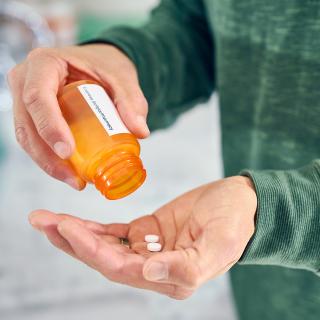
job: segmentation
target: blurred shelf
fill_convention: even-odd
[[[78,41],[81,42],[86,41],[90,39],[98,37],[103,31],[109,28],[116,26],[138,26],[142,24],[146,21],[147,17],[143,15],[141,16],[129,15],[131,16],[109,16],[101,17],[93,15],[80,15],[79,20]]]

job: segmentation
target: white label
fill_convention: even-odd
[[[82,95],[104,128],[110,136],[121,133],[130,133],[126,127],[120,117],[112,101],[105,91],[103,87],[95,84],[85,84],[77,87]]]

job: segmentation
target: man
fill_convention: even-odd
[[[34,160],[51,175],[80,190],[82,183],[62,160],[70,156],[74,148],[73,138],[59,110],[56,95],[64,84],[75,80],[91,78],[101,82],[110,92],[122,118],[131,132],[141,139],[149,135],[146,119],[151,130],[170,125],[179,114],[209,97],[215,89],[220,95],[225,173],[229,178],[194,189],[156,211],[153,215],[140,218],[129,224],[103,225],[45,211],[35,212],[29,218],[33,226],[45,232],[51,242],[61,249],[96,269],[111,280],[160,292],[179,299],[186,298],[204,282],[226,271],[239,262],[230,272],[240,319],[319,319],[320,313],[320,164],[319,156],[320,84],[320,3],[313,1],[246,1],[163,0],[146,25],[141,28],[118,28],[108,31],[97,39],[86,45],[61,49],[42,49],[32,52],[26,61],[14,69],[9,76],[14,98],[17,139]],[[146,252],[142,236],[146,233],[159,234],[164,247],[162,252],[151,255]],[[118,238],[128,237],[131,249],[119,244]]]

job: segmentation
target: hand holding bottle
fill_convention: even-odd
[[[84,183],[76,174],[68,162],[64,161],[72,155],[75,147],[73,136],[61,112],[56,96],[63,86],[74,81],[91,79],[100,83],[109,91],[122,119],[129,130],[140,139],[148,136],[149,132],[146,122],[148,107],[146,100],[140,88],[136,69],[134,65],[125,54],[113,46],[101,44],[77,47],[70,47],[59,49],[37,49],[30,53],[26,61],[14,68],[9,74],[8,78],[14,101],[14,112],[16,136],[18,141],[23,148],[44,171],[55,178],[65,182],[77,189],[84,188]]]
[[[32,213],[30,217],[30,223],[37,229],[45,233],[50,241],[57,247],[95,269],[101,273],[110,280],[139,288],[149,289],[177,299],[183,299],[189,296],[203,283],[229,270],[240,258],[254,232],[254,221],[257,204],[257,197],[252,183],[249,178],[237,176],[225,179],[199,187],[179,197],[161,208],[151,215],[144,216],[128,224],[114,224],[104,225],[66,215],[57,215],[43,210]],[[147,234],[158,235],[163,252],[155,253],[149,252],[145,240]],[[119,238],[125,238],[129,240],[130,248],[121,244]]]

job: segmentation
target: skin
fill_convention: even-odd
[[[150,133],[146,123],[148,104],[140,88],[136,69],[133,63],[119,50],[112,46],[106,45],[89,45],[80,47],[75,46],[59,49],[51,49],[43,48],[32,51],[24,62],[12,69],[8,75],[8,79],[14,102],[14,118],[16,138],[21,146],[39,166],[49,175],[68,184],[74,188],[80,190],[84,188],[85,184],[75,173],[72,168],[66,160],[73,154],[75,143],[71,132],[61,113],[57,99],[57,94],[62,87],[71,82],[88,79],[95,80],[102,84],[110,94],[121,117],[130,131],[139,138],[146,138]]]
[[[102,224],[83,220],[66,214],[56,214],[42,210],[35,211],[29,217],[31,225],[38,230],[44,233],[53,245],[98,271],[109,280],[139,288],[155,291],[176,299],[185,299],[204,283],[229,270],[240,258],[254,232],[254,219],[257,206],[256,194],[250,179],[243,177],[232,177],[199,187],[181,196],[157,210],[153,214],[144,216],[135,220],[128,224]],[[144,238],[145,234],[158,234],[163,248],[159,253],[148,252]],[[130,248],[120,244],[119,238],[127,238],[130,244]]]
[[[106,225],[84,220],[65,214],[56,214],[41,209],[30,214],[30,222],[34,228],[44,233],[56,247],[100,272],[108,279],[135,287],[155,291],[177,299],[184,299],[190,296],[201,284],[229,270],[240,258],[254,232],[254,223],[257,206],[257,197],[250,178],[236,176],[202,186],[187,193],[167,204],[152,214],[137,219],[127,224],[110,224]],[[26,61],[16,67],[9,73],[8,78],[14,101],[14,117],[16,136],[21,146],[38,165],[51,176],[62,181],[79,190],[85,187],[85,183],[75,173],[67,160],[73,152],[75,143],[69,128],[62,115],[57,100],[57,95],[64,85],[78,80],[91,79],[100,82],[110,94],[122,119],[130,131],[139,138],[146,138],[150,133],[146,123],[148,106],[139,84],[136,68],[127,56],[113,46],[103,44],[59,49],[37,49],[30,53]],[[163,248],[160,253],[149,253],[144,242],[144,234],[158,234]],[[119,238],[129,238],[130,248],[120,244]]]

